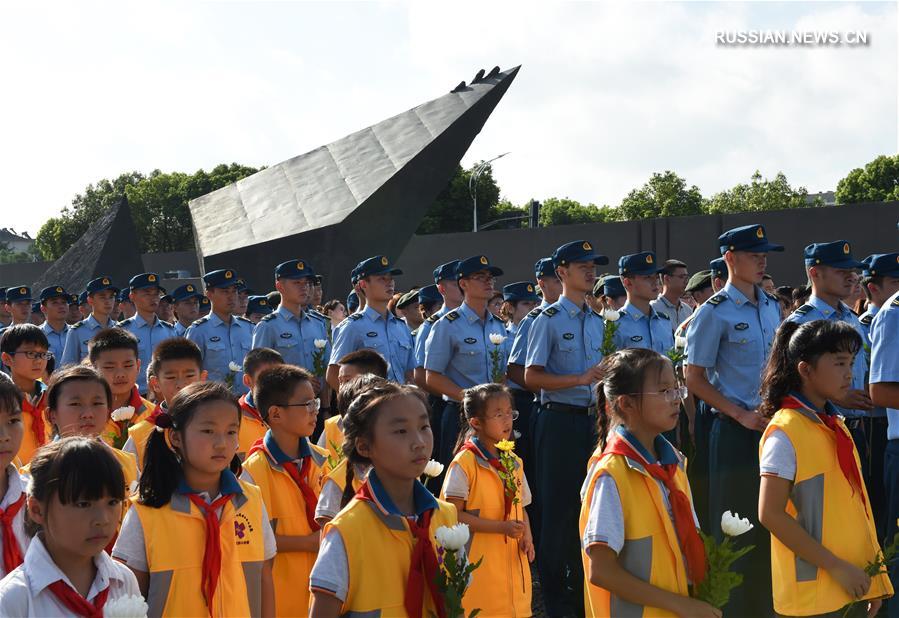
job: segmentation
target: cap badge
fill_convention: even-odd
[[[648,264],[652,264],[653,262],[653,257],[651,254],[646,256],[646,263]]]
[[[389,263],[387,258],[383,256],[382,256],[380,260],[381,265],[386,267],[388,264]]]
[[[847,255],[850,253],[850,247],[849,243],[844,243],[843,248],[843,253]]]
[[[155,274],[150,274],[148,277],[148,281],[151,282],[155,282],[157,278]]]
[[[527,286],[527,291],[531,293],[535,292],[534,291],[533,285],[529,284]]]
[[[897,263],[899,263],[899,255],[897,255]]]
[[[22,287],[21,289],[20,287],[19,293],[24,295],[25,293],[26,295],[26,288]]]
[[[61,287],[57,287],[56,290],[57,293],[61,293],[63,291]]]
[[[297,270],[304,270],[304,264],[302,261],[298,261],[296,266]]]
[[[592,245],[591,247],[590,243],[585,241],[582,246],[582,247],[585,251],[589,251],[592,250]]]
[[[267,300],[263,300],[265,299],[261,300],[260,299],[259,304],[261,306],[267,306]]]
[[[109,279],[104,277],[101,282],[104,285],[109,285],[110,283]]]
[[[756,231],[756,237],[760,239],[764,239],[764,231],[762,227],[758,227]]]
[[[488,258],[487,260],[486,256],[481,256],[480,259],[480,263],[483,265],[488,265]]]
[[[229,271],[226,271],[224,275],[225,279],[231,279],[233,278],[233,274],[232,271],[228,270]]]

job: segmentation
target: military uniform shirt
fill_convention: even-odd
[[[869,380],[871,384],[886,382],[899,383],[899,347],[896,343],[896,335],[899,331],[899,293],[892,296],[881,308],[877,313],[871,325],[871,364]],[[889,440],[899,439],[899,409],[893,408],[886,408],[886,413],[888,420],[888,427],[887,436]]]
[[[85,319],[71,326],[67,333],[66,340],[61,359],[57,366],[60,366],[80,363],[82,359],[88,356],[88,341],[102,329],[114,327],[115,323],[109,319],[106,324],[101,325],[92,313]]]
[[[508,350],[505,342],[496,347],[490,340],[491,333],[506,337],[505,325],[488,311],[484,321],[464,302],[460,307],[449,312],[433,324],[425,346],[425,369],[443,374],[461,388],[469,388],[476,385],[492,382],[493,364],[491,352],[499,348],[499,364],[504,374],[507,366]]]
[[[425,347],[427,339],[434,323],[451,310],[444,304],[440,309],[424,321],[419,329],[415,339],[414,349],[415,367],[424,367],[425,355]]]
[[[855,328],[862,338],[864,346],[869,346],[868,334],[856,315],[843,303],[839,302],[839,310],[834,308],[812,294],[806,303],[794,311],[786,320],[799,324],[806,323],[815,320],[826,320],[846,322]],[[852,383],[852,389],[864,390],[868,364],[866,351],[862,349],[855,357],[852,369],[853,374]],[[866,416],[865,410],[846,409],[839,406],[834,406],[843,416],[852,417]]]
[[[528,337],[525,367],[542,366],[547,373],[557,375],[579,375],[601,362],[603,356],[601,352],[604,334],[604,324],[602,318],[586,306],[580,308],[564,296],[546,308],[533,320]],[[553,402],[579,406],[588,406],[595,403],[594,385],[581,385],[559,390],[541,390],[540,397],[541,403]]]
[[[540,305],[529,312],[521,321],[518,325],[510,347],[509,364],[524,365],[526,360],[528,335],[533,321],[546,307],[551,305],[545,301],[541,301]],[[518,390],[525,390],[519,385],[511,380],[506,383],[510,388]]]
[[[49,322],[45,321],[40,327],[47,337],[49,344],[49,350],[53,355],[56,362],[56,367],[60,366],[63,353],[68,332],[71,328],[65,323],[61,331],[56,331],[51,327]]]
[[[314,343],[316,339],[328,341],[326,325],[307,311],[302,311],[299,317],[281,304],[276,311],[263,317],[253,330],[252,348],[268,348],[278,351],[282,356],[285,363],[300,366],[314,373],[314,362],[313,355],[316,350]],[[330,355],[330,343],[326,343],[322,358],[326,365]]]
[[[674,339],[669,317],[650,308],[650,316],[645,315],[640,309],[627,302],[619,312],[619,319],[615,322],[617,329],[613,338],[616,349],[639,348],[651,349],[663,355],[674,347]]]
[[[367,348],[377,351],[388,363],[388,379],[401,384],[406,383],[406,373],[413,371],[415,367],[412,336],[406,324],[387,311],[386,316],[382,316],[369,305],[362,312],[354,314],[343,321],[334,342],[330,357],[330,364],[337,364],[340,358],[359,349]]]
[[[208,379],[225,383],[229,374],[233,375],[232,391],[238,394],[242,394],[248,391],[242,380],[243,376],[242,366],[245,355],[251,348],[253,323],[243,317],[232,316],[228,325],[215,313],[210,314],[196,321],[187,329],[186,337],[198,345],[203,356],[203,367],[208,373]],[[239,371],[231,372],[228,365],[232,362],[241,367]]]
[[[170,323],[160,320],[154,315],[152,324],[143,319],[138,313],[131,317],[118,323],[117,326],[129,332],[138,339],[138,356],[141,364],[137,379],[137,386],[140,393],[144,394],[148,391],[146,371],[151,361],[153,350],[163,340],[177,336],[174,328]]]
[[[174,329],[176,337],[184,337],[189,326],[184,326],[181,322],[176,320],[174,324]]]
[[[767,361],[776,331],[780,323],[780,306],[777,300],[769,296],[759,287],[755,286],[757,305],[750,302],[738,289],[728,282],[723,289],[698,308],[694,314],[687,331],[687,363],[706,368],[710,383],[729,400],[747,410],[755,410],[761,402],[759,391],[762,372]]]

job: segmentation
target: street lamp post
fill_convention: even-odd
[[[469,191],[473,201],[473,232],[478,232],[477,200],[477,184],[482,173],[487,167],[491,163],[511,153],[506,152],[480,164],[469,178]]]

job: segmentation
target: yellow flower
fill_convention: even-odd
[[[515,444],[514,441],[504,440],[497,442],[496,447],[499,451],[510,452],[514,449]]]

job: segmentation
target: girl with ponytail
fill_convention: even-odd
[[[632,348],[618,351],[606,357],[600,366],[603,377],[596,387],[597,399],[599,444],[590,460],[587,478],[582,489],[580,523],[586,584],[587,616],[619,616],[625,604],[638,606],[643,615],[656,615],[661,610],[680,616],[712,618],[722,616],[719,610],[689,596],[689,584],[698,584],[705,578],[707,569],[703,542],[700,538],[683,456],[662,434],[673,429],[678,422],[680,403],[686,395],[686,388],[678,384],[672,363],[668,359],[649,349]],[[620,559],[622,550],[626,552],[627,560]]]
[[[870,617],[876,614],[883,599],[894,593],[886,572],[870,577],[862,570],[881,553],[856,447],[844,423],[831,402],[843,399],[852,387],[853,360],[862,351],[862,338],[849,323],[819,319],[801,325],[787,321],[780,326],[763,376],[761,414],[771,419],[763,435],[760,447],[761,486],[758,510],[760,523],[771,532],[771,554],[774,610],[780,615],[815,615],[836,612],[855,600],[864,600]]]
[[[442,597],[435,581],[438,565],[434,541],[437,528],[457,524],[456,509],[450,504],[435,499],[419,481],[429,460],[433,445],[426,395],[416,387],[384,382],[361,390],[349,405],[343,418],[345,440],[343,449],[347,462],[346,488],[352,488],[354,464],[371,465],[368,475],[347,505],[323,529],[320,550],[311,574],[310,585],[313,596],[310,615],[316,618],[358,613],[389,616],[445,616]]]
[[[236,477],[241,464],[237,455],[241,412],[237,400],[225,386],[215,382],[192,383],[176,394],[169,407],[154,417],[155,429],[148,438],[138,497],[126,516],[112,555],[132,569],[149,604],[149,615],[216,616],[220,615],[273,616],[275,612],[271,567],[276,550],[274,536],[259,488]]]

